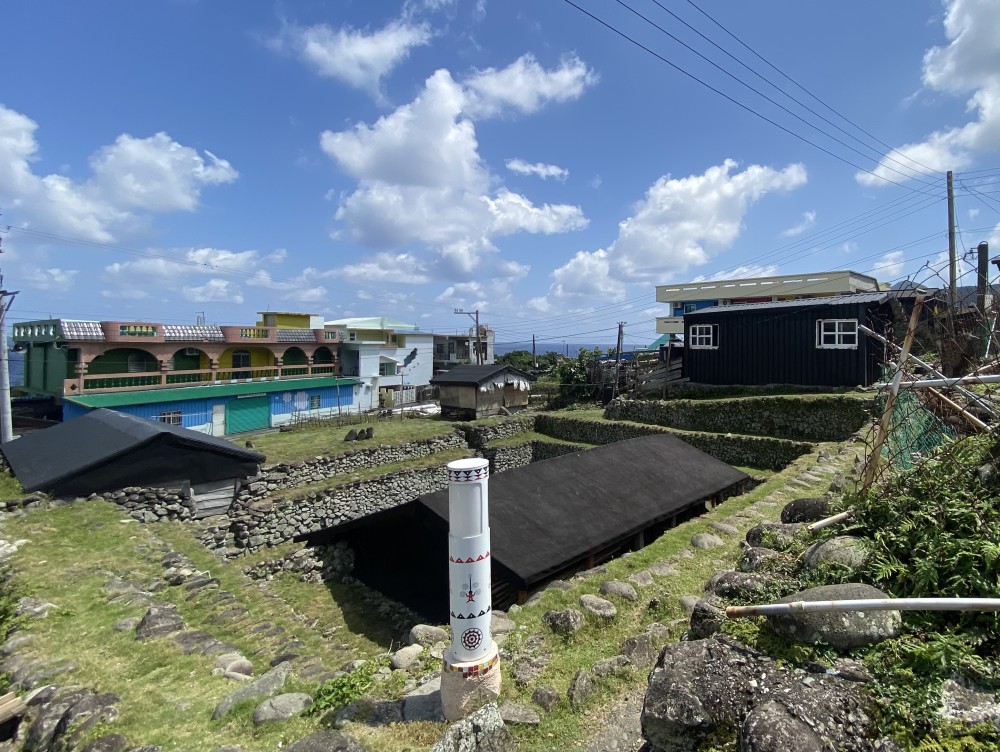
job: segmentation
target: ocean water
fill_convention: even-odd
[[[540,342],[536,344],[537,355],[552,351],[570,357],[576,357],[582,347],[592,351],[595,347],[600,347],[603,353],[612,348],[615,344],[595,344],[552,342]],[[496,342],[495,347],[495,355],[501,355],[518,350],[532,351],[532,344],[530,340],[526,342]]]

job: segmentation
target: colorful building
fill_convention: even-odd
[[[325,325],[318,315],[265,311],[253,326],[181,325],[133,321],[85,321],[54,319],[23,322],[13,326],[14,349],[24,351],[24,391],[35,396],[47,396],[62,405],[64,421],[102,407],[216,435],[231,434],[280,426],[302,417],[363,408],[359,379],[341,375],[340,348],[345,332],[339,327]]]

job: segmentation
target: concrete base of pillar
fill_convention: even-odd
[[[491,641],[490,649],[482,659],[474,662],[456,662],[451,660],[450,651],[445,652],[441,678],[441,698],[444,715],[447,720],[453,722],[464,718],[485,705],[498,699],[501,688],[501,675],[497,645]]]

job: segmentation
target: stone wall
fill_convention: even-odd
[[[161,520],[184,520],[191,519],[194,509],[194,504],[187,489],[175,488],[150,488],[128,487],[120,490],[104,494],[100,497],[124,507],[133,518],[141,522],[151,523]]]
[[[488,447],[480,451],[481,455],[491,462],[491,472],[501,472],[511,469],[525,466],[534,462],[579,451],[585,448],[579,446],[539,440],[531,440],[523,443],[499,447]]]
[[[266,560],[243,567],[243,573],[252,579],[269,580],[279,573],[289,572],[298,575],[301,581],[316,582],[341,579],[353,571],[355,558],[354,552],[346,542],[341,541],[330,545],[310,546],[298,549],[279,558]]]
[[[602,445],[624,440],[661,433],[673,434],[699,449],[730,465],[759,467],[780,470],[793,460],[811,450],[812,446],[808,443],[762,437],[719,434],[706,434],[674,430],[658,426],[608,422],[548,415],[539,415],[536,420],[536,431],[563,440]]]
[[[456,429],[462,432],[469,447],[479,450],[484,448],[492,441],[508,439],[523,433],[535,431],[535,415],[523,415],[487,425],[478,425],[470,423],[459,424]]]
[[[819,396],[806,399],[773,396],[707,401],[672,401],[614,400],[606,408],[605,417],[612,420],[625,420],[685,430],[773,437],[801,441],[844,441],[861,429],[871,418],[871,401],[847,396]]]

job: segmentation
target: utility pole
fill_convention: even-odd
[[[948,231],[949,251],[949,323],[950,333],[953,339],[955,332],[954,321],[955,307],[957,303],[957,268],[955,226],[955,214],[953,184],[953,172],[949,170],[946,174],[947,190]]]
[[[536,338],[534,334],[532,336],[532,348],[533,364],[533,368],[537,369],[537,363],[536,342]]]
[[[615,379],[613,391],[613,399],[618,396],[620,376],[621,360],[621,355],[623,344],[623,328],[626,322],[618,322],[618,331],[616,347],[616,356]]]
[[[988,327],[987,304],[987,296],[989,289],[989,247],[988,242],[984,241],[977,245],[977,297],[976,304],[985,327]]]
[[[0,443],[7,443],[13,439],[12,416],[8,355],[8,346],[6,328],[6,315],[19,291],[8,291],[3,288],[3,277],[0,273]]]
[[[475,322],[476,346],[476,361],[477,365],[481,365],[483,361],[483,352],[481,335],[479,323],[479,311],[477,308],[474,312],[466,311],[462,309],[454,309],[454,314],[462,314],[470,316]]]

